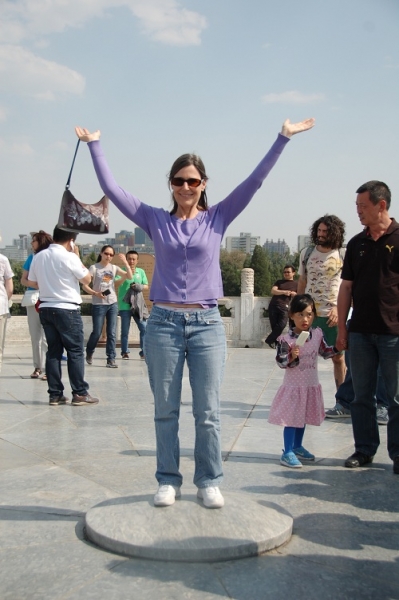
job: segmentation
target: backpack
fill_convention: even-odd
[[[312,245],[307,247],[302,262],[303,268],[304,266],[305,275],[307,275],[307,269],[306,267],[310,256],[316,246]],[[338,249],[342,262],[344,261],[345,253],[343,248]]]

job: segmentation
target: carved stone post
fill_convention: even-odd
[[[240,340],[243,342],[249,342],[254,340],[254,321],[253,323],[254,315],[254,270],[250,268],[246,268],[241,271],[241,299],[240,322]]]

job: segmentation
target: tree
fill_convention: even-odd
[[[97,262],[97,257],[94,251],[93,251],[82,260],[83,264],[88,268]]]
[[[271,286],[270,267],[270,262],[265,252],[260,245],[256,245],[251,259],[250,266],[254,271],[254,296],[269,296]]]
[[[13,293],[18,295],[19,294],[23,294],[27,288],[21,284],[20,280],[22,276],[23,270],[23,263],[15,260],[10,260],[10,264],[12,269],[14,273],[13,282],[14,289]],[[26,308],[22,307],[19,303],[14,303],[10,310],[11,314],[21,316],[26,315]]]
[[[223,285],[225,296],[240,296],[241,292],[241,271],[246,258],[246,254],[240,251],[235,251],[229,252],[223,249],[220,254],[220,263]]]
[[[23,263],[18,261],[12,260],[10,261],[11,267],[14,273],[13,282],[14,290],[14,294],[24,294],[26,287],[22,285],[20,281],[22,276],[23,270],[22,265],[23,267]]]

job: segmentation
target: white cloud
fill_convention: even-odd
[[[201,35],[207,24],[205,17],[196,12],[185,9],[175,0],[0,0],[0,90],[29,96],[44,101],[52,101],[61,93],[81,94],[85,86],[85,79],[81,74],[69,68],[35,54],[29,47],[48,51],[46,35],[62,32],[68,28],[81,28],[92,19],[107,17],[111,10],[124,7],[129,9],[132,14],[138,21],[142,32],[153,40],[164,44],[183,46],[201,44]],[[0,113],[0,120],[6,117]]]
[[[154,40],[167,44],[178,45],[197,45],[201,43],[201,34],[207,25],[206,18],[198,13],[184,8],[175,0],[21,0],[3,1],[0,5],[0,42],[16,44],[55,32],[61,32],[70,27],[75,28],[83,27],[88,21],[94,18],[103,18],[114,8],[127,7],[139,21],[142,31]]]
[[[26,156],[31,155],[35,152],[34,151],[31,146],[28,142],[12,142],[10,148],[10,152],[15,155],[20,156]]]
[[[301,92],[295,90],[278,93],[271,93],[266,95],[261,98],[264,103],[299,104],[309,104],[325,100],[325,95],[322,93],[304,94]]]
[[[85,86],[85,81],[82,75],[67,67],[37,56],[30,51],[16,45],[2,45],[0,49],[0,90],[31,96],[45,100],[53,100],[58,94],[63,93],[81,94]]]
[[[26,156],[31,155],[35,152],[28,141],[22,139],[11,141],[0,137],[0,154],[5,154],[8,158],[11,154],[15,156]]]
[[[81,27],[89,20],[94,17],[103,17],[104,9],[121,4],[121,0],[14,0],[3,2],[0,6],[0,41],[8,43],[19,43],[25,40],[52,33],[62,32],[69,27]]]
[[[143,1],[131,0],[129,4],[132,12],[139,20],[143,31],[149,35],[152,39],[171,45],[177,45],[181,46],[190,45],[199,45],[201,42],[201,33],[207,26],[206,18],[202,16],[198,13],[181,8],[174,0]]]

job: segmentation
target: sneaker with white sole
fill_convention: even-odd
[[[218,487],[213,487],[209,486],[211,487],[198,488],[197,495],[198,498],[202,499],[204,506],[208,508],[220,508],[224,506],[224,499]]]
[[[294,453],[299,459],[307,461],[314,461],[316,456],[312,454],[302,446],[298,448],[293,450]]]
[[[157,492],[154,497],[154,506],[162,507],[169,506],[174,504],[176,498],[180,497],[181,493],[180,491],[180,487],[176,487],[168,484],[160,484],[158,488]]]
[[[350,410],[347,409],[343,407],[340,403],[336,403],[336,404],[333,408],[326,411],[325,413],[325,417],[328,418],[334,419],[341,418],[349,418],[351,415]]]
[[[382,406],[377,406],[376,416],[377,418],[377,423],[380,425],[385,425],[385,427],[388,423],[388,411],[386,407],[381,405]]]
[[[291,468],[300,468],[304,465],[300,462],[294,452],[290,451],[286,453],[283,452],[283,453],[280,460],[281,465]]]

